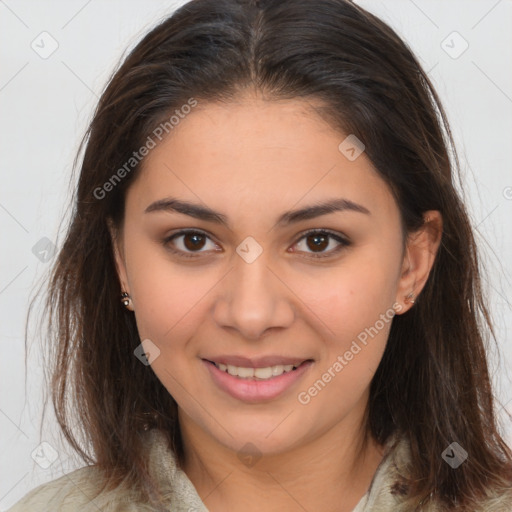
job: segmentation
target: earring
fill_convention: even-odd
[[[133,311],[133,308],[132,301],[128,293],[126,292],[122,292],[121,297],[121,301],[124,306],[128,309],[132,311]]]
[[[407,304],[414,304],[415,302],[415,296],[413,292],[411,292],[404,298],[404,302]]]

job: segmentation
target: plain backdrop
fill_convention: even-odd
[[[127,48],[132,48],[145,32],[183,3],[157,0],[76,0],[48,1],[0,0],[0,152],[2,175],[0,190],[1,261],[0,296],[2,354],[0,358],[1,393],[0,400],[0,510],[6,510],[32,488],[82,465],[61,438],[50,408],[41,432],[43,374],[38,327],[29,330],[30,351],[25,354],[24,331],[28,303],[38,283],[53,262],[53,246],[57,241],[58,227],[69,202],[69,183],[74,156],[105,82]],[[512,2],[504,0],[363,0],[356,2],[383,18],[408,42],[436,86],[449,117],[463,164],[466,199],[488,274],[484,282],[489,295],[502,355],[500,361],[493,352],[491,368],[498,400],[512,412],[511,380],[512,354],[511,334],[512,218]],[[504,432],[512,443],[512,424],[503,422]]]

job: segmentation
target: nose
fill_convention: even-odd
[[[220,285],[214,308],[214,319],[220,328],[236,330],[239,337],[249,340],[257,340],[262,338],[268,330],[288,328],[294,321],[296,309],[293,304],[294,294],[286,283],[284,277],[278,268],[273,268],[263,253],[253,261],[249,262],[236,255],[233,266]]]

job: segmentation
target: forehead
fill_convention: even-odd
[[[137,190],[128,196],[142,210],[151,202],[169,195],[207,204],[217,210],[229,211],[230,206],[243,208],[247,212],[260,212],[283,207],[291,207],[301,201],[308,204],[328,198],[343,197],[356,202],[371,202],[389,209],[392,198],[388,188],[364,153],[352,161],[339,148],[348,135],[330,126],[315,110],[317,104],[299,99],[276,101],[267,101],[254,96],[227,103],[201,103],[184,116],[166,137],[146,157],[141,172],[132,188]]]

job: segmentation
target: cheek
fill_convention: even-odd
[[[160,272],[155,266],[145,279],[143,275],[141,281],[133,287],[137,290],[137,301],[135,305],[135,314],[140,335],[157,340],[164,347],[171,343],[175,345],[192,336],[201,324],[200,318],[204,316],[208,293],[218,280],[212,279],[211,272],[202,274],[178,272],[174,267],[168,266]]]
[[[213,287],[218,280],[215,273],[205,267],[180,265],[173,261],[163,248],[154,242],[148,240],[146,235],[134,231],[131,235],[127,234],[126,239],[127,269],[134,302],[135,316],[141,337],[153,338],[162,342],[168,338],[176,338],[175,331],[183,331],[187,326],[193,323],[199,312],[209,289]]]
[[[398,278],[397,268],[400,255],[398,250],[390,251],[384,254],[369,246],[350,254],[335,267],[326,268],[321,271],[297,273],[293,289],[308,308],[303,308],[303,313],[312,319],[316,318],[315,330],[324,333],[327,339],[335,339],[340,348],[366,328],[374,325],[381,315],[389,311],[394,303]]]
[[[154,264],[141,266],[138,275],[133,281],[133,287],[136,292],[135,316],[140,339],[149,339],[158,347],[159,355],[151,364],[152,369],[158,378],[178,403],[193,406],[195,401],[190,398],[201,396],[207,383],[198,379],[196,373],[192,378],[191,365],[199,363],[197,346],[193,342],[208,313],[208,294],[218,281],[212,271],[184,271],[183,268],[167,260],[159,261],[155,258]]]
[[[310,318],[318,318],[313,329],[322,340],[318,344],[321,351],[321,356],[314,374],[301,390],[304,394],[302,403],[316,402],[316,406],[321,408],[321,404],[336,402],[353,405],[361,396],[370,383],[377,369],[385,349],[394,314],[393,306],[397,282],[397,261],[400,256],[398,249],[382,254],[368,247],[368,251],[359,251],[356,258],[347,257],[336,271],[330,271],[323,279],[303,278],[299,294],[314,314],[310,313]]]
[[[317,342],[320,347],[320,357],[312,374],[303,384],[297,395],[297,402],[306,408],[311,417],[323,416],[326,423],[337,421],[361,402],[381,361],[387,342],[394,314],[390,300],[390,293],[384,286],[378,289],[383,292],[380,296],[374,289],[364,288],[357,292],[352,288],[348,288],[342,292],[334,293],[325,296],[325,301],[318,310],[329,330],[325,329],[323,337],[317,330]]]

